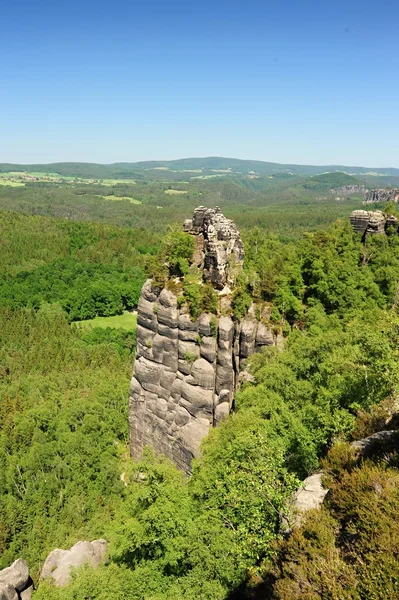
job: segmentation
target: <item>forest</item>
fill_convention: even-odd
[[[399,236],[393,232],[363,239],[350,228],[349,212],[363,206],[360,196],[336,200],[330,190],[362,179],[332,172],[309,179],[233,177],[174,183],[151,179],[105,186],[101,183],[28,183],[23,187],[0,187],[0,569],[22,556],[27,562],[35,584],[33,600],[296,600],[394,600],[399,597],[398,444],[363,459],[357,458],[350,443],[396,423],[399,366]],[[135,348],[135,330],[81,328],[74,322],[110,316],[136,309],[142,285],[148,276],[161,277],[165,261],[175,270],[184,271],[191,248],[181,231],[181,223],[198,204],[217,205],[238,224],[245,246],[245,262],[233,299],[234,315],[242,317],[253,302],[272,306],[270,321],[284,332],[284,349],[268,348],[248,360],[253,381],[244,384],[236,395],[234,412],[204,440],[190,479],[148,448],[139,463],[129,458],[127,402]],[[70,547],[80,539],[105,538],[109,543],[109,560],[96,570],[86,567],[75,572],[69,586],[61,589],[39,579],[40,568],[51,549]],[[281,526],[290,499],[304,478],[322,468],[329,492],[320,511],[310,511],[300,526],[287,536]],[[185,291],[194,311],[213,308],[201,290],[190,282]],[[107,199],[103,196],[132,197],[142,204]],[[396,207],[378,207],[393,213]],[[187,191],[169,195],[166,190]]]

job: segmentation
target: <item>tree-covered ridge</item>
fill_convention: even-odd
[[[182,220],[191,216],[197,205],[220,206],[224,214],[235,221],[240,231],[257,225],[267,230],[290,239],[296,238],[305,231],[320,229],[329,225],[338,218],[346,216],[353,208],[361,208],[362,198],[358,196],[337,202],[329,189],[339,187],[338,183],[345,175],[355,184],[356,178],[339,173],[328,174],[332,185],[316,181],[314,177],[283,176],[260,176],[251,180],[252,175],[245,176],[234,174],[228,176],[182,179],[182,174],[176,173],[176,182],[165,176],[160,180],[151,179],[149,175],[152,171],[145,171],[145,177],[134,181],[124,180],[51,181],[27,182],[21,187],[8,187],[0,184],[0,210],[11,210],[34,215],[48,216],[77,221],[92,221],[138,229],[150,229],[164,233],[171,223],[181,224]],[[163,171],[153,171],[157,173],[168,173]]]
[[[57,173],[62,175],[80,177],[96,178],[100,179],[109,177],[122,178],[133,176],[139,172],[155,169],[167,169],[181,171],[191,170],[218,171],[230,170],[243,173],[254,172],[262,174],[287,173],[305,175],[314,175],[324,173],[328,171],[340,171],[352,173],[366,173],[370,172],[399,176],[399,169],[391,168],[368,168],[357,166],[327,165],[318,166],[308,165],[283,164],[263,161],[220,157],[205,157],[203,158],[188,158],[162,161],[158,160],[132,163],[127,162],[110,164],[103,164],[72,162],[24,165],[7,163],[0,164],[0,172],[30,171],[34,172]]]

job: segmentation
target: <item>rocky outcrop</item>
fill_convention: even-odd
[[[105,560],[107,553],[107,541],[99,539],[91,542],[85,541],[80,541],[68,550],[56,549],[51,552],[46,559],[41,571],[40,579],[52,579],[56,587],[63,587],[69,584],[71,568],[77,568],[84,565],[88,565],[92,567],[97,567]]]
[[[344,198],[353,195],[360,195],[364,196],[367,191],[364,185],[352,184],[354,185],[348,185],[337,188],[331,189],[330,192],[338,199]]]
[[[371,435],[366,438],[352,442],[351,446],[356,452],[357,458],[367,458],[371,456],[374,456],[380,453],[384,453],[396,450],[399,446],[399,430],[382,430]]]
[[[300,526],[306,513],[311,509],[320,509],[329,490],[324,488],[322,482],[323,472],[318,472],[307,477],[302,483],[291,499],[288,508],[287,514],[282,521],[282,528],[286,533],[290,533],[293,528]]]
[[[179,295],[174,286],[157,289],[149,279],[143,287],[138,306],[137,329],[137,345],[134,372],[131,384],[129,409],[130,449],[132,457],[139,459],[146,444],[172,459],[178,467],[189,473],[193,457],[198,455],[200,442],[231,410],[239,373],[243,360],[266,345],[277,345],[277,338],[272,329],[251,316],[239,321],[228,315],[202,313],[196,321],[190,318],[187,306],[181,305]],[[243,245],[235,225],[221,214],[219,209],[207,209],[200,207],[195,211],[193,219],[185,222],[184,227],[186,231],[196,236],[197,248],[194,259],[203,271],[204,282],[211,282],[219,293],[220,302],[225,308],[228,304],[230,289],[243,259]]]
[[[205,281],[210,281],[218,289],[223,289],[226,284],[232,284],[234,280],[234,275],[243,263],[244,255],[244,247],[234,222],[225,218],[218,207],[214,209],[201,206],[195,209],[193,219],[184,221],[184,230],[200,237],[196,245],[201,249],[197,257],[197,265],[203,269],[203,276]]]
[[[354,230],[364,236],[372,234],[382,234],[386,232],[388,228],[392,228],[398,230],[399,224],[397,218],[391,215],[386,216],[380,211],[353,210],[350,216],[350,222]]]
[[[10,566],[0,571],[0,600],[30,600],[33,589],[33,582],[29,575],[29,571],[26,562],[22,559],[18,559]]]
[[[399,202],[399,189],[386,188],[384,189],[375,189],[371,190],[366,194],[365,199],[365,203],[386,202],[390,201],[395,203]]]

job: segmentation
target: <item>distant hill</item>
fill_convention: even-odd
[[[354,175],[395,177],[399,177],[399,168],[370,168],[355,166],[333,165],[324,165],[320,166],[287,164],[219,157],[207,157],[205,158],[189,158],[167,161],[144,161],[133,163],[116,163],[107,165],[92,163],[68,162],[44,164],[32,164],[26,165],[7,163],[0,164],[0,172],[23,171],[47,173],[48,172],[57,173],[64,176],[99,179],[111,178],[120,179],[148,178],[155,179],[169,179],[173,173],[178,173],[180,178],[189,178],[203,175],[211,177],[234,175],[251,175],[276,176],[280,175],[293,176],[311,176],[335,172],[347,173]]]

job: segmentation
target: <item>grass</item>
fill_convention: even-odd
[[[132,204],[141,205],[142,203],[141,201],[130,197],[122,197],[111,195],[107,196],[103,195],[97,195],[95,196],[100,197],[106,200],[119,201],[128,201]]]
[[[180,190],[168,189],[164,191],[165,194],[172,195],[183,195],[188,193],[188,191],[186,190]]]
[[[17,181],[10,180],[5,178],[0,178],[0,185],[4,186],[15,187],[24,187],[25,185],[25,183]]]
[[[96,317],[93,319],[82,321],[77,321],[76,324],[78,327],[85,328],[92,328],[96,327],[105,328],[109,327],[112,328],[119,328],[133,331],[136,329],[137,315],[136,313],[131,313],[125,310],[121,315],[117,315],[109,317]]]
[[[97,184],[98,183],[105,186],[113,186],[119,184],[129,184],[136,185],[135,181],[131,179],[104,179],[102,180],[95,180]]]

